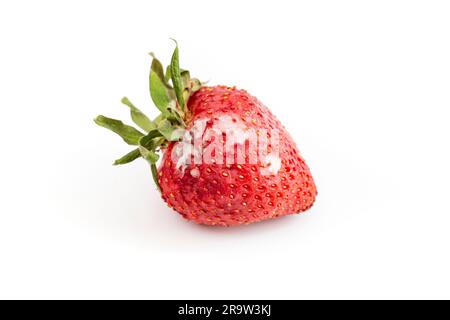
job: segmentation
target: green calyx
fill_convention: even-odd
[[[201,88],[202,84],[198,79],[191,79],[189,71],[181,69],[179,63],[179,51],[177,42],[174,40],[176,47],[172,57],[170,65],[165,69],[161,63],[152,52],[150,54],[153,59],[150,70],[149,81],[150,95],[153,102],[160,113],[154,120],[150,120],[146,115],[125,97],[120,101],[130,109],[131,118],[140,130],[125,124],[122,121],[100,116],[94,119],[96,124],[112,131],[118,135],[129,145],[136,146],[136,148],[130,152],[114,162],[114,165],[123,165],[142,157],[150,163],[153,177],[159,189],[156,164],[160,157],[159,152],[170,142],[179,140],[181,130],[186,128],[185,120],[189,117],[188,112],[187,103],[190,97],[193,93]]]

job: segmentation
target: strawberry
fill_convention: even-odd
[[[305,211],[313,206],[317,193],[316,187],[309,169],[288,132],[265,105],[245,91],[225,86],[206,87],[198,79],[191,79],[189,71],[180,69],[177,45],[170,64],[165,73],[161,64],[154,56],[150,73],[150,91],[152,99],[161,113],[156,119],[150,120],[126,98],[121,101],[130,108],[132,119],[145,133],[116,120],[100,116],[95,119],[96,123],[113,131],[121,136],[127,144],[138,146],[132,151],[114,163],[125,164],[142,157],[150,163],[153,176],[164,201],[185,218],[204,225],[232,226],[251,223]],[[157,165],[161,151],[163,156],[158,170]]]

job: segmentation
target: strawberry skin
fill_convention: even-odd
[[[173,152],[179,142],[170,143],[164,153],[163,159],[158,171],[158,176],[162,197],[167,204],[185,218],[200,224],[208,225],[233,226],[252,223],[291,214],[304,212],[313,206],[317,194],[317,190],[309,169],[289,134],[267,107],[245,91],[223,86],[203,87],[192,95],[187,103],[190,116],[187,122],[187,129],[192,129],[198,119],[207,122],[204,134],[224,118],[229,118],[241,127],[254,130],[263,129],[268,131],[279,131],[279,170],[269,175],[262,175],[261,170],[268,166],[258,160],[258,164],[225,164],[201,164],[189,163],[179,166],[179,159],[173,158]],[[250,157],[246,149],[246,160]]]

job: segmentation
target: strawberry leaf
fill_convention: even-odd
[[[166,69],[165,78],[166,82],[169,82],[171,79],[171,65],[168,65]]]
[[[164,138],[168,141],[177,141],[180,139],[182,130],[174,126],[168,120],[164,120],[159,123],[157,130],[164,136]]]
[[[172,81],[177,99],[181,109],[185,112],[185,102],[183,94],[184,90],[183,81],[181,77],[181,73],[179,63],[179,51],[177,42],[174,40],[176,47],[173,54],[170,67],[170,70]]]
[[[181,75],[183,86],[183,95],[184,101],[188,101],[189,98],[191,94],[191,80],[189,71],[185,70],[183,71],[181,71]]]
[[[139,141],[139,145],[149,150],[153,150],[156,149],[156,145],[154,142],[156,138],[158,138],[162,137],[162,134],[157,130],[153,130],[145,136],[140,139]]]
[[[202,86],[202,84],[200,80],[193,78],[195,79],[191,79],[191,88],[192,92],[195,92],[199,90]]]
[[[140,139],[145,135],[133,127],[123,124],[122,121],[109,118],[103,116],[99,116],[94,119],[95,123],[100,126],[108,129],[119,135],[127,144],[132,145],[138,145]]]
[[[190,88],[190,72],[186,70],[182,70],[180,74],[182,79],[184,89],[189,88]]]
[[[159,159],[159,155],[156,154],[153,150],[149,150],[144,147],[140,146],[139,149],[140,153],[144,159],[145,159],[151,163],[151,164],[155,164]]]
[[[115,161],[114,164],[115,165],[122,165],[127,164],[141,157],[141,154],[139,149],[135,149],[121,158]]]
[[[170,103],[172,99],[169,92],[170,88],[169,89],[165,78],[163,68],[160,62],[155,58],[153,58],[149,79],[150,90],[150,94],[153,101],[157,108],[162,112],[166,112],[167,107]]]
[[[130,108],[131,116],[132,119],[135,124],[145,131],[148,132],[152,130],[156,127],[149,118],[131,103],[127,97],[124,97],[121,101],[122,103]]]
[[[164,116],[159,122],[160,122],[165,119],[169,120],[170,122],[180,126],[182,127],[186,127],[186,125],[184,121],[185,116],[184,112],[179,109],[176,104],[174,100],[169,106],[167,110],[167,112]]]

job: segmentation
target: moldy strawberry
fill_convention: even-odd
[[[266,106],[244,90],[223,86],[208,87],[196,79],[191,78],[189,71],[180,69],[177,45],[169,66],[164,70],[161,64],[154,56],[149,77],[151,98],[161,114],[152,121],[126,98],[121,101],[130,108],[131,117],[140,130],[124,124],[120,121],[100,116],[95,119],[96,123],[117,133],[127,144],[137,146],[131,152],[116,161],[116,165],[126,164],[141,157],[149,162],[154,179],[164,201],[185,218],[200,224],[215,226],[232,226],[251,223],[305,211],[313,206],[317,193],[316,187],[310,171],[291,136]],[[157,163],[163,154],[158,168]]]

